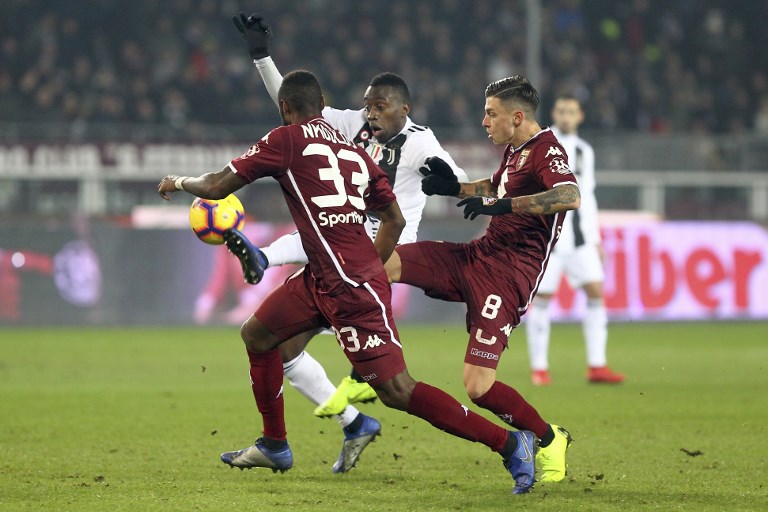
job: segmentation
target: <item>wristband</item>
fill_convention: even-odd
[[[184,180],[185,180],[189,177],[184,176],[182,177],[178,177],[175,181],[175,186],[176,190],[184,191],[183,184]]]

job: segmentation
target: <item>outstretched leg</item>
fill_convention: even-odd
[[[266,269],[270,266],[276,266],[293,263],[298,264],[307,264],[307,257],[302,245],[299,233],[295,232],[282,236],[268,246],[260,248],[255,245],[241,232],[231,228],[225,232],[224,236],[227,247],[240,261],[245,281],[250,284],[258,284],[261,280]]]
[[[415,381],[406,370],[387,381],[373,385],[382,402],[389,407],[404,411],[425,420],[437,428],[455,436],[474,442],[480,442],[501,455],[504,461],[504,465],[514,478],[516,483],[513,493],[525,493],[533,486],[535,469],[534,462],[534,435],[527,431],[512,432],[504,429],[475,413],[443,391],[425,383]]]

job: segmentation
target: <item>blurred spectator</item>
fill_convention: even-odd
[[[756,114],[754,120],[755,130],[760,136],[768,137],[768,95],[764,95],[761,99],[759,105],[759,109]]]
[[[105,122],[160,123],[185,133],[204,124],[269,124],[277,120],[273,103],[265,94],[230,17],[241,5],[233,1],[191,0],[74,1],[4,0],[0,6],[0,99],[4,121]],[[709,133],[755,131],[766,134],[766,81],[768,34],[761,25],[768,12],[767,2],[739,2],[724,10],[718,0],[668,2],[595,0],[542,0],[544,42],[541,84],[542,112],[547,112],[555,94],[564,90],[577,94],[591,113],[584,128],[595,130],[622,130],[658,133],[696,130]],[[400,72],[413,87],[418,108],[413,112],[416,122],[460,128],[477,127],[485,84],[502,76],[525,72],[526,2],[487,3],[440,0],[415,4],[406,0],[371,0],[349,9],[343,2],[262,0],[257,5],[276,30],[273,52],[280,69],[307,68],[319,74],[329,103],[344,107],[360,106],[365,83],[376,73],[386,70]]]

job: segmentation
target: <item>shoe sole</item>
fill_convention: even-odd
[[[274,474],[279,472],[279,473],[283,474],[291,468],[265,468],[267,469],[271,469],[273,473]],[[241,471],[254,469],[254,467],[244,467],[236,466],[226,463],[230,466],[231,470],[236,468],[241,470]],[[257,467],[260,468],[262,467]]]
[[[229,251],[237,257],[240,263],[245,282],[254,285],[259,283],[262,279],[263,275],[250,269],[248,262],[250,258],[250,252],[238,233],[234,230],[227,230],[224,234],[225,243]]]
[[[290,466],[286,467],[278,467],[275,462],[269,459],[262,451],[260,455],[263,459],[259,461],[255,461],[250,465],[243,465],[243,466],[233,463],[233,458],[225,459],[223,453],[219,460],[228,465],[232,468],[239,468],[241,471],[246,469],[250,470],[254,468],[263,468],[272,470],[273,474],[278,472],[284,473],[293,467],[292,460]],[[271,464],[276,466],[264,465],[259,465],[262,464]],[[226,452],[230,454],[234,452]]]

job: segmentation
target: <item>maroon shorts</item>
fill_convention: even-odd
[[[516,278],[520,277],[514,268],[503,272],[492,266],[471,245],[459,243],[425,241],[398,246],[396,250],[402,262],[401,282],[420,288],[430,297],[453,302],[465,302],[467,306],[466,324],[470,337],[465,356],[465,363],[496,369],[501,354],[508,344],[508,337],[520,321],[519,307],[528,301],[520,293],[521,286],[516,285]]]
[[[270,294],[253,315],[282,341],[306,331],[320,327],[332,327],[341,347],[357,372],[368,382],[373,385],[387,381],[406,369],[398,333],[392,318],[391,307],[391,293],[384,271],[359,287],[344,284],[335,289],[333,295],[323,293],[317,289],[307,266],[303,271],[292,276]]]

